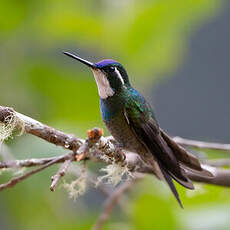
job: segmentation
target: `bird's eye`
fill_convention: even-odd
[[[109,72],[114,72],[115,71],[115,67],[111,66],[108,68]]]

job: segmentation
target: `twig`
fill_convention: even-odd
[[[219,167],[230,166],[230,159],[226,158],[222,159],[217,159],[207,160],[206,159],[205,164],[215,167]]]
[[[57,174],[56,174],[53,176],[51,178],[52,183],[51,184],[50,189],[53,193],[55,190],[56,186],[62,176],[63,177],[65,175],[66,171],[68,168],[71,162],[72,162],[74,158],[73,154],[72,157],[64,162],[58,171]]]
[[[131,180],[125,182],[118,187],[111,196],[108,197],[104,204],[103,210],[101,213],[92,229],[93,230],[100,230],[105,222],[108,220],[114,208],[118,202],[121,196],[131,188],[133,184],[134,184],[140,179],[138,178]]]
[[[197,182],[201,182],[202,183],[215,185],[227,187],[230,187],[230,175],[229,170],[222,169],[218,169],[214,167],[210,167],[209,165],[209,171],[211,171],[212,172],[214,176],[212,177],[202,177],[196,174],[194,174],[191,172],[187,172],[188,177],[193,181]]]
[[[48,158],[36,158],[21,160],[17,160],[5,162],[0,162],[0,169],[5,168],[15,168],[30,167],[43,165],[49,163],[49,162],[57,159],[57,157],[50,157]],[[61,158],[55,163],[61,163],[69,159],[70,157],[69,155],[65,155],[65,158]]]
[[[31,167],[44,165],[52,161],[55,161],[55,164],[64,162],[70,159],[72,156],[67,154],[63,157],[59,157],[43,158],[39,159],[33,158],[35,159],[21,160],[17,160],[9,162],[4,162],[0,163],[0,168],[10,168]],[[214,168],[212,168],[212,172],[214,173],[214,178],[206,178],[200,177],[194,174],[187,172],[190,179],[191,179],[196,182],[200,182],[218,185],[225,186],[230,186],[230,174],[229,170]],[[207,161],[207,164],[216,167],[226,166],[230,166],[230,160],[228,159],[219,159],[217,160],[211,160]],[[144,173],[148,173],[152,174],[153,173],[151,169],[147,166],[143,166],[137,171]],[[224,179],[221,178],[224,177]],[[138,160],[138,155],[137,158]]]
[[[18,177],[11,179],[8,183],[2,184],[0,186],[0,191],[4,189],[13,187],[14,186],[18,183],[35,174],[47,168],[56,163],[62,159],[63,159],[67,156],[65,154],[64,156],[60,156],[53,160],[47,163],[41,167],[30,171]]]
[[[83,144],[79,147],[77,151],[76,160],[79,161],[83,160],[87,157],[87,153],[88,153],[95,143],[97,143],[102,136],[103,134],[103,129],[95,128],[94,128],[90,130],[89,129],[87,133],[88,137]]]
[[[215,143],[199,141],[187,139],[180,137],[176,136],[178,137],[173,137],[173,140],[178,144],[185,146],[199,148],[210,149],[217,150],[230,151],[230,144]]]

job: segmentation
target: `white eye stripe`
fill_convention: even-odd
[[[124,81],[118,69],[115,67],[115,71],[120,80],[122,84],[123,85],[124,85]]]

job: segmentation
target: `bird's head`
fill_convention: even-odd
[[[102,99],[105,99],[112,96],[117,93],[121,92],[121,90],[126,88],[130,86],[130,85],[127,73],[123,66],[119,63],[115,61],[110,59],[106,59],[96,63],[92,63],[77,56],[68,52],[64,52],[66,55],[75,59],[91,68],[92,71],[97,84],[99,95]]]

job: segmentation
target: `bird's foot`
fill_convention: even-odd
[[[120,163],[118,162],[123,163],[126,159],[126,155],[123,149],[121,149],[123,148],[119,146],[115,151],[114,153],[115,163]]]
[[[78,155],[75,155],[75,160],[78,162],[84,160],[86,157],[86,152],[84,152]]]

